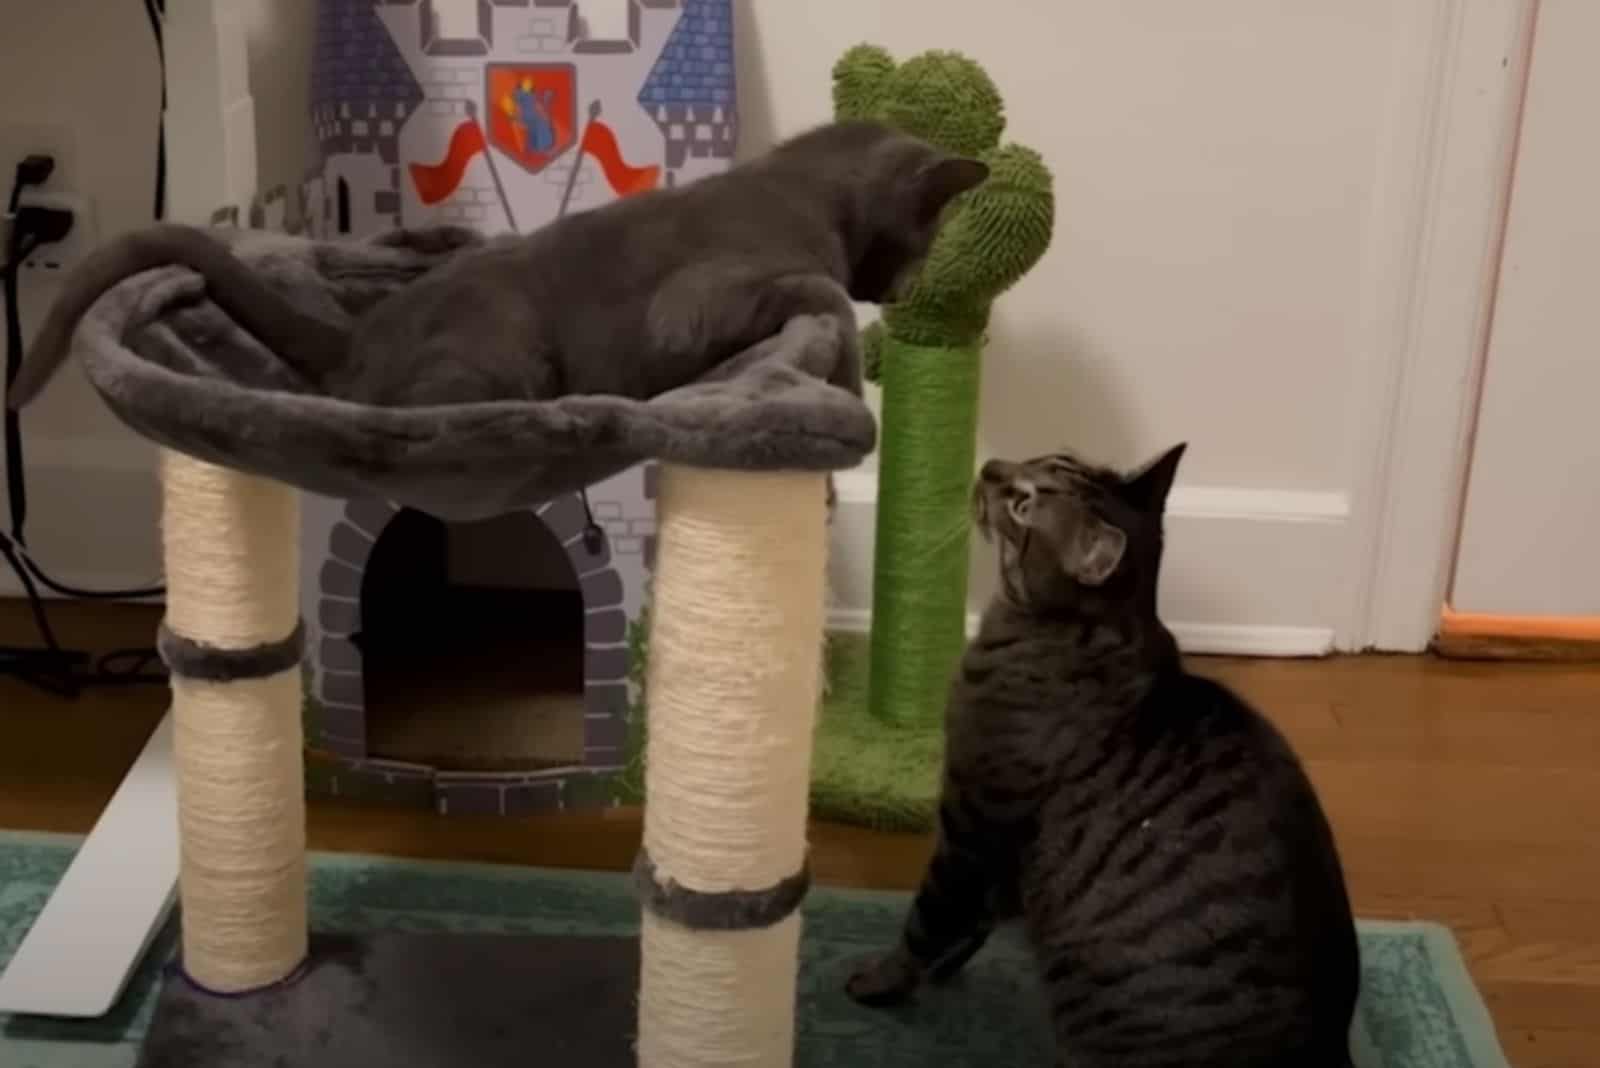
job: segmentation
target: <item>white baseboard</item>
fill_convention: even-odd
[[[1341,493],[1179,486],[1169,505],[1162,599],[1163,615],[1187,652],[1259,656],[1313,656],[1331,652],[1344,597],[1349,504]],[[37,462],[30,457],[31,539],[41,564],[60,580],[91,588],[125,588],[160,581],[159,491],[152,467],[144,457],[109,466],[103,450],[40,450]],[[840,473],[829,576],[833,626],[865,630],[869,616],[877,472],[862,468]],[[995,588],[992,549],[974,538],[969,604],[976,613]],[[19,596],[22,589],[8,570],[0,566],[0,596]]]
[[[1161,612],[1187,653],[1290,657],[1325,655],[1334,650],[1338,613],[1343,605],[1345,554],[1350,509],[1347,495],[1335,492],[1179,486],[1169,501]],[[840,474],[830,570],[831,625],[847,630],[866,630],[870,616],[872,550],[876,503],[876,471],[862,468]],[[994,591],[993,549],[974,539],[969,605],[975,616]]]
[[[1333,628],[1190,623],[1177,623],[1170,626],[1183,652],[1198,655],[1269,657],[1317,657],[1329,654],[1335,645]],[[870,612],[863,609],[832,609],[827,616],[830,630],[851,633],[866,633],[870,628]],[[980,614],[973,612],[968,614],[966,625],[969,638],[976,633]]]

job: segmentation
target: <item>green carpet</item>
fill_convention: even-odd
[[[975,1064],[997,1067],[1051,1063],[1040,1004],[1020,945],[1005,939],[984,952],[957,986],[927,993],[903,1013],[875,1013],[858,1008],[843,995],[840,985],[851,962],[894,937],[905,905],[904,896],[818,889],[808,901],[799,1006],[798,1068],[927,1068]],[[378,930],[614,934],[635,932],[637,908],[624,878],[612,875],[315,855],[310,906],[318,929],[357,932]],[[1431,923],[1362,923],[1365,992],[1354,1036],[1358,1068],[1508,1068],[1490,1021],[1448,931]],[[71,1022],[0,1016],[0,1064],[7,1068],[131,1068],[153,1004],[157,962],[172,952],[171,934],[162,939],[111,1017]],[[73,855],[79,838],[0,832],[0,965],[8,959]]]
[[[831,632],[827,647],[829,691],[825,698],[816,735],[811,794],[812,811],[819,818],[890,831],[922,832],[933,828],[943,750],[943,708],[935,709],[927,726],[897,726],[880,721],[868,714],[867,693],[870,652],[868,635],[844,632]]]

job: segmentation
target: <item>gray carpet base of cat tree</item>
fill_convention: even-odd
[[[137,1068],[526,1068],[531,1065],[633,1068],[640,952],[636,938],[385,933],[369,935],[313,935],[311,960],[298,977],[276,988],[236,997],[207,994],[174,970],[166,976]]]

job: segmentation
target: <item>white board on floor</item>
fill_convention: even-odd
[[[157,726],[0,978],[0,1012],[61,1017],[99,1017],[114,1006],[175,902],[179,867],[179,842],[172,720],[170,713]]]

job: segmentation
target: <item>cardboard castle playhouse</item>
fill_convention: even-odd
[[[588,488],[588,506],[604,537],[586,540],[586,503],[578,493],[477,523],[449,523],[381,500],[303,499],[308,781],[317,792],[385,798],[450,812],[516,814],[540,808],[611,804],[636,795],[639,730],[632,644],[646,604],[655,533],[654,466],[642,465]],[[320,164],[301,189],[295,231],[361,237],[399,226],[463,223],[488,233],[530,230],[556,217],[662,185],[687,183],[731,164],[736,134],[732,0],[321,0],[313,75],[313,127],[322,150]],[[251,226],[283,224],[288,214],[280,196],[248,208]]]

